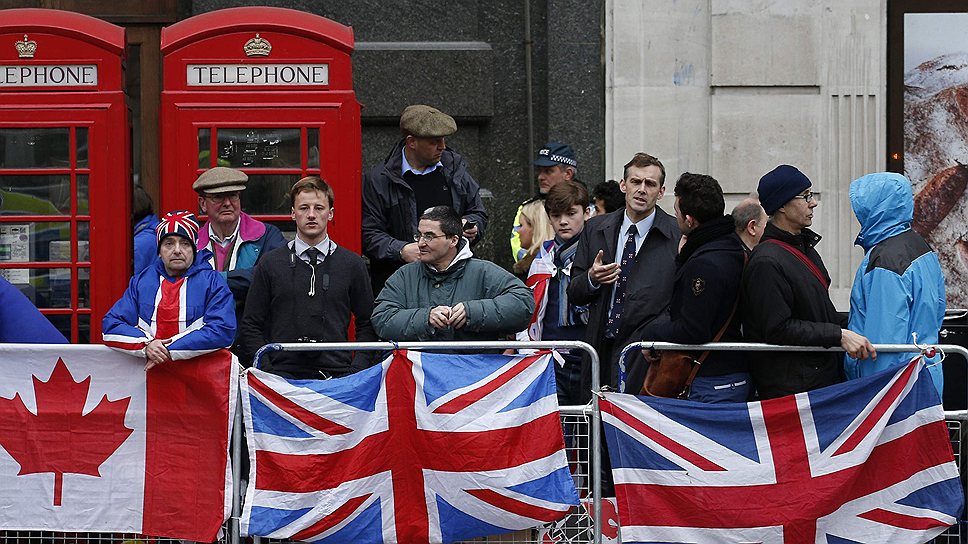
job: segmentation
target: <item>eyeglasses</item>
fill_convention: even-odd
[[[815,200],[816,195],[813,191],[809,191],[805,194],[799,194],[793,197],[794,198],[799,198],[804,200],[808,202],[814,200]]]
[[[233,192],[231,193],[227,193],[205,194],[204,197],[207,201],[214,203],[219,203],[223,202],[227,200],[233,202],[238,202],[240,199],[240,192]]]
[[[439,235],[435,235],[430,233],[426,233],[422,234],[416,233],[418,234],[414,234],[413,239],[416,242],[420,242],[421,240],[426,243],[430,243],[434,240],[438,238],[446,237],[449,235],[443,234]]]

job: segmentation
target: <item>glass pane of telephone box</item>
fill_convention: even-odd
[[[320,164],[319,128],[307,128],[307,137],[308,159],[307,164],[309,169],[318,169]]]
[[[199,151],[198,158],[198,168],[203,169],[208,169],[212,167],[211,162],[211,153],[210,149],[211,135],[211,130],[206,128],[198,129],[198,134],[197,138]]]
[[[251,168],[301,168],[301,145],[299,128],[256,128],[217,128],[218,165],[242,169]]]
[[[88,175],[77,175],[76,178],[77,192],[76,190],[77,198],[77,215],[89,215],[89,193],[88,189],[89,183]]]
[[[38,308],[71,308],[71,292],[70,288],[71,278],[71,270],[67,268],[57,268],[53,269],[0,269],[0,275],[16,287]]]
[[[90,237],[89,230],[90,232],[89,222],[77,222],[77,262],[85,262],[90,261]]]
[[[87,314],[78,314],[78,343],[90,343],[90,324],[91,316]]]
[[[88,168],[88,129],[83,127],[78,127],[75,129],[76,145],[76,168]],[[138,156],[137,152],[134,156]]]
[[[71,239],[69,222],[25,222],[23,223],[0,223],[0,263],[35,262],[70,262]]]
[[[20,175],[0,175],[0,215],[69,215],[71,198],[70,181],[70,175],[38,175],[34,176]]]
[[[70,136],[68,127],[61,128],[0,128],[0,168],[70,168],[70,157],[69,148]]]
[[[90,268],[78,268],[78,308],[90,308]]]
[[[71,335],[71,314],[59,314],[57,315],[48,315],[44,316],[69,340],[72,340]],[[91,316],[86,314],[80,314],[77,316],[78,326],[78,334],[77,343],[85,344],[90,343],[90,322]]]
[[[289,215],[291,211],[291,205],[289,201],[289,192],[292,186],[302,176],[298,174],[288,175],[271,175],[249,174],[246,190],[241,193],[242,210],[252,215]]]
[[[57,314],[55,315],[44,315],[51,323],[64,337],[70,341],[72,339],[71,334],[71,322],[72,314]]]

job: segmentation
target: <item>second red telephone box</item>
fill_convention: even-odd
[[[275,224],[292,236],[288,191],[293,183],[305,175],[319,175],[333,187],[339,211],[329,229],[334,241],[354,251],[360,252],[361,148],[360,107],[352,87],[351,54],[354,44],[352,29],[322,17],[290,9],[262,7],[247,7],[219,10],[190,18],[162,30],[162,47],[164,74],[161,113],[161,210],[197,209],[197,197],[190,186],[201,172],[218,165],[244,170],[250,179],[242,198],[242,210],[261,220]]]

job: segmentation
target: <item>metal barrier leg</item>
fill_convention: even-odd
[[[231,452],[232,456],[233,475],[232,492],[232,509],[229,524],[229,534],[226,541],[232,544],[240,544],[241,494],[245,492],[241,485],[242,441],[243,428],[242,415],[242,406],[241,387],[239,391],[236,401],[236,408],[234,421]]]

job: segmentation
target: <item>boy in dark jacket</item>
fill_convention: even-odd
[[[240,334],[246,362],[250,361],[260,346],[272,342],[340,342],[348,340],[347,332],[351,317],[355,317],[356,341],[375,341],[376,337],[370,324],[373,298],[362,257],[337,245],[327,235],[327,224],[333,217],[334,192],[326,182],[315,176],[309,176],[298,181],[291,189],[292,215],[297,231],[294,241],[269,253],[257,265],[246,303]],[[321,351],[317,352],[274,352],[269,357],[268,371],[288,378],[303,379],[322,379],[348,375],[368,364],[372,358],[362,351],[354,362],[349,351]]]

